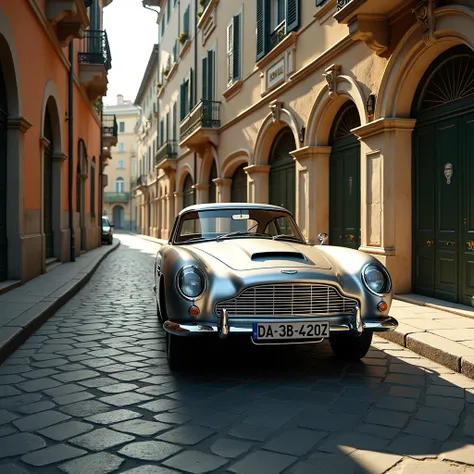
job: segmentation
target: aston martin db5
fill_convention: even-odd
[[[309,244],[305,239],[292,214],[283,207],[263,204],[235,203],[193,205],[183,209],[176,218],[168,242],[160,247],[155,257],[154,272],[154,288],[158,318],[166,333],[167,357],[170,368],[176,371],[184,368],[193,355],[189,353],[189,337],[218,337],[222,339],[237,336],[247,336],[256,345],[318,343],[328,339],[335,356],[347,360],[361,360],[369,350],[374,332],[393,331],[399,323],[389,315],[392,299],[392,282],[387,269],[375,258],[361,251],[327,244],[328,234],[319,234],[320,245]]]

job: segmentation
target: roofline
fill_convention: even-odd
[[[200,210],[225,209],[241,209],[239,208],[256,209],[277,210],[289,212],[285,207],[270,204],[260,203],[247,203],[243,202],[239,203],[233,202],[226,202],[224,203],[213,203],[195,204],[187,207],[181,210],[178,215],[181,215],[185,213]]]
[[[142,98],[143,98],[145,93],[146,87],[151,78],[153,72],[154,66],[158,64],[158,44],[154,44],[146,69],[135,100],[133,103],[134,106],[139,106]]]

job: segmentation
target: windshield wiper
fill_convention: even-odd
[[[301,239],[298,237],[290,235],[280,234],[272,237],[274,241],[275,240],[284,240],[286,239],[303,243]]]
[[[202,237],[195,237],[191,238],[181,242],[179,243],[187,243],[191,242],[208,241],[213,239]]]
[[[271,235],[266,233],[257,233],[246,231],[236,231],[221,235],[216,238],[216,241],[218,241],[225,238],[237,236],[243,236],[248,235],[254,237],[270,237],[271,239]]]

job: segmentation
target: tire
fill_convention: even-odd
[[[168,365],[171,370],[176,371],[180,371],[186,368],[188,361],[188,342],[186,336],[180,336],[172,335],[167,332],[166,335],[166,349]]]
[[[160,323],[162,323],[164,322],[162,316],[160,309],[159,303],[158,302],[155,296],[156,308],[157,314],[157,318]]]
[[[330,345],[336,357],[342,360],[354,362],[358,361],[365,357],[370,348],[372,340],[373,334],[371,331],[364,331],[361,335],[357,336],[349,334],[338,334],[330,337]]]

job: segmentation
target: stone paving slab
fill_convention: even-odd
[[[416,353],[459,373],[474,379],[474,308],[461,305],[449,305],[441,301],[416,295],[397,295],[392,304],[390,314],[398,320],[399,326],[395,331],[387,333],[379,333],[380,337],[405,347]]]
[[[73,262],[65,262],[48,272],[22,285],[0,295],[0,364],[37,329],[70,299],[88,282],[103,260],[121,244],[116,238],[111,246],[102,246],[84,253]]]

